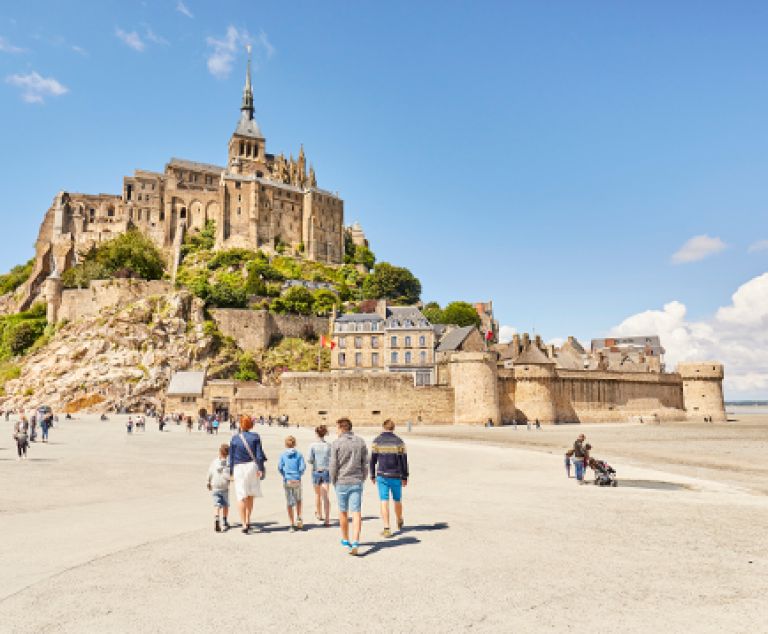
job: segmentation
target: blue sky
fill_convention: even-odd
[[[5,3],[0,11],[0,209],[6,236],[0,250],[1,270],[30,258],[41,216],[58,190],[119,193],[122,177],[137,168],[161,170],[171,156],[222,164],[238,114],[246,40],[255,44],[255,113],[272,152],[297,153],[301,142],[317,171],[320,186],[342,194],[348,222],[360,220],[379,259],[407,266],[422,280],[425,300],[492,300],[505,332],[534,330],[549,339],[575,334],[583,340],[629,328],[653,328],[673,344],[671,359],[716,355],[734,368],[729,396],[760,396],[768,393],[768,362],[740,362],[739,347],[768,346],[768,241],[768,81],[768,3],[762,2],[325,2],[106,1]],[[721,315],[747,315],[735,326]]]

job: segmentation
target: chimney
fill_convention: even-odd
[[[513,337],[512,344],[515,357],[521,353],[521,340],[519,334],[514,334]]]

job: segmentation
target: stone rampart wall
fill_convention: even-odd
[[[278,315],[262,310],[236,309],[220,309],[210,311],[219,328],[224,335],[233,338],[240,348],[246,351],[253,351],[267,348],[274,337],[318,337],[328,333],[329,325],[328,319],[324,317],[296,315]]]
[[[116,279],[112,280],[93,280],[87,289],[67,289],[62,292],[61,303],[58,312],[58,320],[74,321],[84,318],[91,318],[99,314],[101,310],[110,307],[122,307],[148,296],[169,294],[172,290],[171,284],[163,280],[145,281],[147,280]]]
[[[343,416],[349,417],[355,425],[379,425],[388,418],[392,418],[396,423],[401,424],[408,420],[430,424],[438,423],[447,424],[454,422],[454,389],[447,387],[415,387],[411,375],[382,372],[378,373],[344,374],[316,373],[287,373],[283,375],[279,395],[279,407],[281,412],[290,416],[291,422],[303,425],[334,424],[337,419]]]

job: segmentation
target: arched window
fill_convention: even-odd
[[[420,347],[424,347],[426,344],[426,339],[423,335],[419,337],[419,345]]]
[[[409,351],[405,353],[405,364],[411,364],[412,356],[411,352]]]

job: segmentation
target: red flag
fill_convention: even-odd
[[[326,347],[332,350],[336,345],[331,339],[325,336],[321,336],[321,340],[320,341],[321,347]]]
[[[487,341],[491,341],[493,338],[493,332],[489,330],[489,331],[486,332],[485,339]]]

